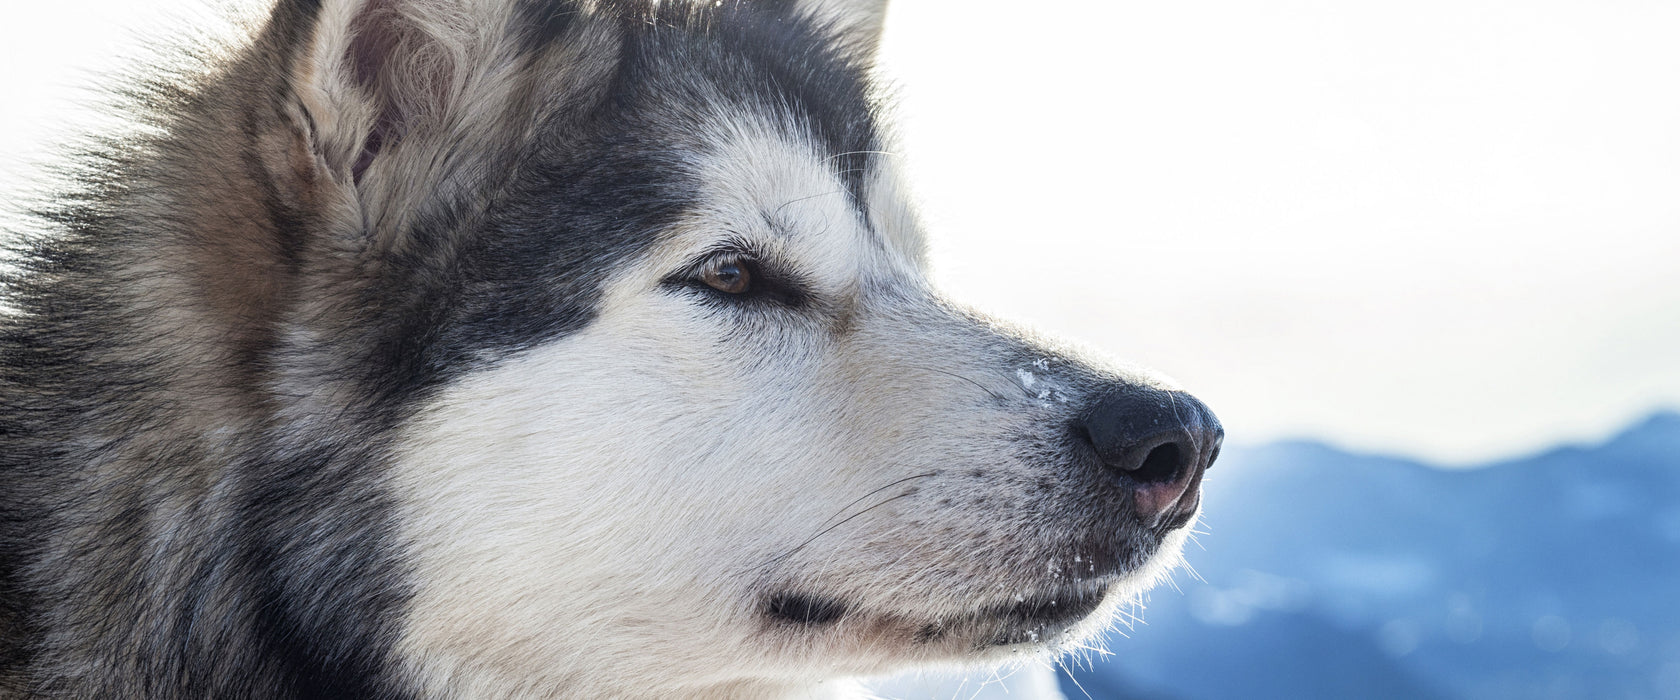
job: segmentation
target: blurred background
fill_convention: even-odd
[[[1020,2],[893,0],[881,64],[899,94],[902,147],[931,229],[936,277],[960,300],[1174,376],[1223,418],[1231,444],[1209,477],[1205,517],[1185,570],[1095,650],[1064,661],[1060,687],[1070,698],[1680,698],[1680,170],[1680,3],[1631,0],[1524,1]],[[136,55],[137,38],[218,25],[202,0],[83,0],[0,9],[0,178],[11,191],[52,143],[101,122],[87,107],[96,75]]]

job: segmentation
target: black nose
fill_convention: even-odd
[[[1199,505],[1201,476],[1217,457],[1224,434],[1218,419],[1200,400],[1182,392],[1130,386],[1103,395],[1079,421],[1105,468],[1123,480],[1133,490],[1138,517],[1151,527],[1164,523],[1175,528],[1187,522]]]

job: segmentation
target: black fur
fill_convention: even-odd
[[[784,592],[769,597],[764,604],[764,614],[773,620],[810,627],[818,627],[832,624],[840,620],[846,613],[848,606],[840,601],[827,597],[791,592]]]
[[[0,316],[0,693],[63,697],[407,697],[391,651],[409,592],[383,472],[389,432],[428,394],[460,373],[576,330],[591,322],[598,285],[614,262],[631,258],[691,204],[692,176],[674,154],[694,145],[674,141],[694,100],[720,98],[751,112],[778,112],[831,150],[857,207],[877,138],[861,62],[836,50],[826,33],[775,2],[694,9],[682,3],[610,3],[591,18],[566,1],[522,1],[521,47],[534,55],[564,43],[591,23],[612,22],[621,41],[599,98],[550,115],[495,173],[469,173],[486,204],[442,198],[408,203],[416,213],[399,249],[348,281],[329,275],[330,251],[369,243],[337,240],[306,196],[310,183],[277,179],[263,159],[262,138],[314,126],[294,123],[290,71],[321,8],[318,0],[282,0],[253,44],[200,77],[157,75],[123,90],[132,116],[156,129],[156,135],[104,142],[76,157],[63,192],[37,214],[40,230],[16,233],[19,272],[4,277],[4,302],[20,313]],[[781,607],[818,625],[840,615],[841,605],[789,604]],[[290,394],[297,373],[344,392],[326,398]],[[194,268],[173,258],[201,251],[210,264]],[[162,278],[136,273],[155,254]],[[245,249],[205,238],[232,231]]]

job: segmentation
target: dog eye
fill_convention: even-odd
[[[764,265],[749,253],[732,249],[711,251],[684,270],[676,273],[662,281],[662,285],[672,289],[685,289],[703,292],[703,297],[733,305],[755,305],[768,304],[788,308],[801,308],[809,302],[810,295],[800,278],[783,267]]]
[[[750,264],[739,259],[727,258],[709,264],[699,272],[699,280],[717,291],[733,295],[744,294],[752,288],[753,276]]]

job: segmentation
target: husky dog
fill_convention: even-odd
[[[922,233],[901,184],[869,76],[884,0],[283,0],[241,48],[209,56],[204,69],[125,88],[142,129],[84,155],[77,178],[16,240],[0,321],[0,696],[69,698],[810,697],[848,676],[1030,656],[1076,643],[1105,626],[1110,611],[1174,566],[1222,430],[1203,404],[1166,383],[1010,327],[945,300],[927,283]]]

